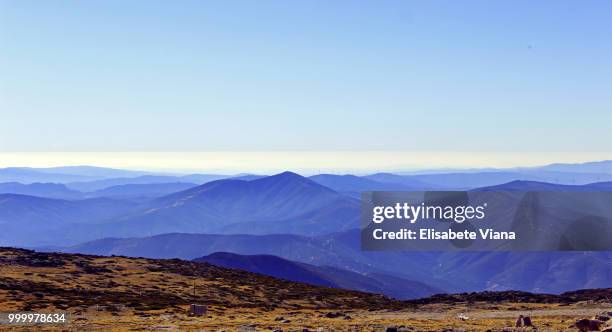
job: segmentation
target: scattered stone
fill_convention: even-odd
[[[340,317],[345,316],[345,314],[341,312],[329,312],[325,314],[324,317],[329,318],[336,318]]]
[[[516,320],[515,327],[533,327],[533,325],[530,317],[528,316],[519,315],[518,319]]]
[[[238,330],[240,332],[253,332],[257,331],[256,326],[254,325],[242,325],[244,326],[240,326]]]
[[[598,320],[585,319],[581,319],[577,321],[576,322],[572,327],[576,327],[580,332],[597,331],[599,331],[602,324],[602,322]]]

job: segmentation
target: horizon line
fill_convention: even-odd
[[[612,153],[585,152],[572,154],[552,152],[529,153],[497,152],[464,152],[448,151],[444,152],[406,151],[209,151],[207,152],[0,152],[0,168],[101,167],[155,173],[170,173],[187,174],[200,173],[231,174],[273,174],[284,171],[290,170],[300,174],[368,174],[380,172],[405,173],[452,171],[500,170],[541,167],[553,164],[574,164],[607,161],[612,160]]]

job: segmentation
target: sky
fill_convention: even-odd
[[[0,2],[0,165],[98,163],[114,166],[144,166],[154,168],[207,168],[202,152],[214,157],[214,167],[230,167],[245,154],[255,154],[264,161],[243,160],[239,165],[247,171],[257,170],[258,164],[280,164],[295,168],[304,163],[295,155],[309,155],[308,163],[348,168],[353,166],[381,168],[526,165],[560,161],[612,159],[612,30],[611,1],[171,1],[52,1],[4,0]],[[137,162],[125,163],[126,156],[145,156]]]

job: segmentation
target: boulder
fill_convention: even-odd
[[[600,329],[603,323],[602,322],[598,320],[585,319],[581,319],[575,322],[574,326],[581,332],[596,331],[600,331]]]
[[[341,312],[329,312],[324,315],[327,318],[336,318],[340,317],[345,316],[345,314]]]
[[[523,316],[521,315],[520,314],[517,320],[516,319],[515,327],[522,327],[523,325]]]

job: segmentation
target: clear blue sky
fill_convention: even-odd
[[[612,152],[612,1],[42,1],[0,1],[0,151],[79,151],[354,150],[539,152],[548,151],[574,153],[589,151]]]

